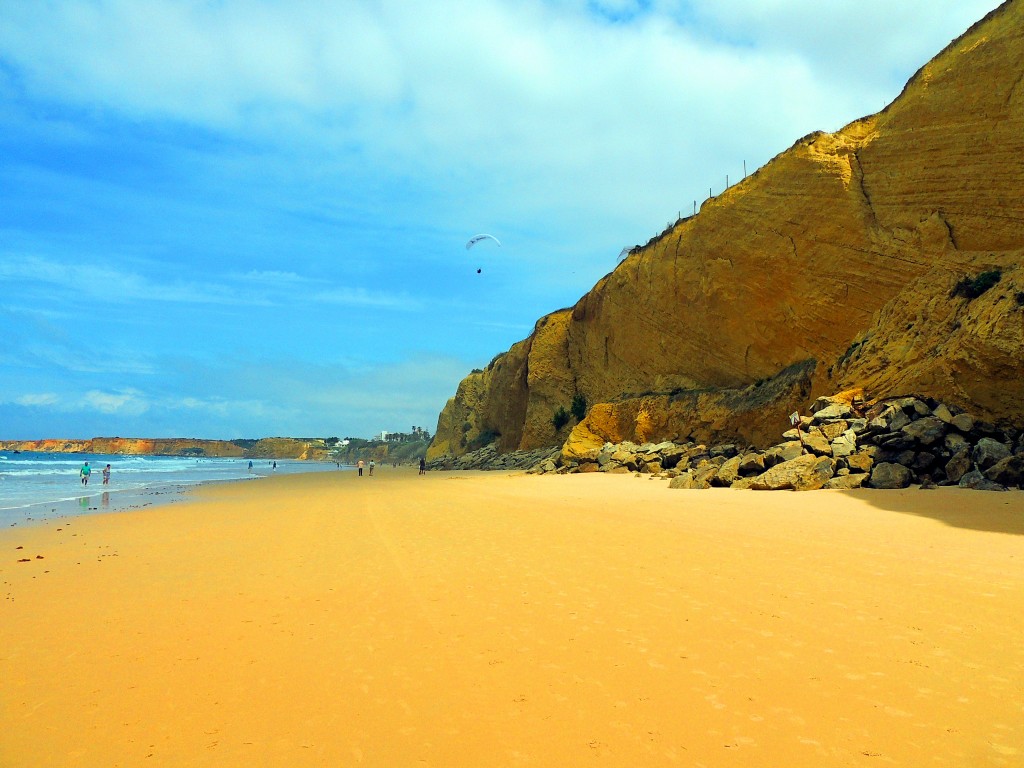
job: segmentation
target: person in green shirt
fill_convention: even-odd
[[[80,471],[81,483],[83,485],[87,485],[91,473],[91,469],[88,462],[86,461]]]

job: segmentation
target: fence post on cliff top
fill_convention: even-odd
[[[744,159],[743,161],[743,169],[744,179],[746,178],[747,174],[746,167],[746,163]]]

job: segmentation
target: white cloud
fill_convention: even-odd
[[[550,230],[579,217],[607,216],[608,228],[649,228],[740,174],[745,160],[750,171],[813,129],[833,130],[895,98],[906,75],[997,2],[993,0],[910,0],[894,5],[887,0],[834,0],[826,9],[813,0],[692,0],[684,2],[523,2],[438,0],[415,8],[398,1],[180,3],[169,0],[68,0],[41,13],[33,3],[6,7],[0,47],[32,93],[142,118],[175,120],[292,148],[325,164],[349,164],[357,152],[361,175],[417,178],[449,218],[483,219],[499,209],[507,220],[544,220]],[[236,298],[183,282],[163,287],[162,296],[184,301],[230,301]],[[123,291],[149,290],[124,276],[93,274]]]
[[[210,277],[202,282],[159,279],[113,266],[108,262],[101,264],[67,264],[46,258],[8,254],[0,257],[0,279],[31,284],[41,283],[63,290],[76,299],[114,303],[146,302],[248,306],[291,305],[310,302],[331,305],[407,310],[420,309],[422,302],[412,297],[357,287],[334,287],[327,280],[309,278],[293,272],[261,271]],[[166,270],[162,265],[146,265],[157,274]],[[137,258],[133,264],[143,265]]]
[[[83,392],[64,392],[60,394],[51,392],[28,393],[14,397],[9,402],[26,407],[48,409],[64,412],[96,411],[106,415],[138,416],[150,409],[150,403],[145,394],[133,387],[115,391],[91,390]]]
[[[16,397],[13,402],[19,405],[30,407],[40,407],[57,405],[60,401],[60,397],[53,393],[32,393]]]
[[[149,410],[150,404],[144,395],[134,388],[115,392],[106,392],[98,390],[91,390],[85,393],[80,403],[80,410],[94,409],[105,414],[118,414],[132,416],[138,416]]]
[[[375,292],[359,288],[340,288],[317,291],[308,297],[315,303],[351,307],[369,307],[408,311],[419,310],[423,305],[422,301],[411,297]]]

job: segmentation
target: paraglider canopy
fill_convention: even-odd
[[[501,245],[500,241],[492,235],[488,234],[478,234],[470,239],[466,244],[466,249],[468,250],[478,243],[484,240],[492,240],[499,246]]]

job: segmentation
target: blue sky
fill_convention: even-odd
[[[0,0],[0,438],[357,436],[435,426],[438,414],[465,374],[528,335],[539,316],[573,303],[614,266],[621,248],[645,242],[697,201],[759,166],[812,130],[834,130],[891,102],[915,70],[999,2],[990,0],[435,0]],[[466,240],[483,231],[501,239],[465,250]]]

